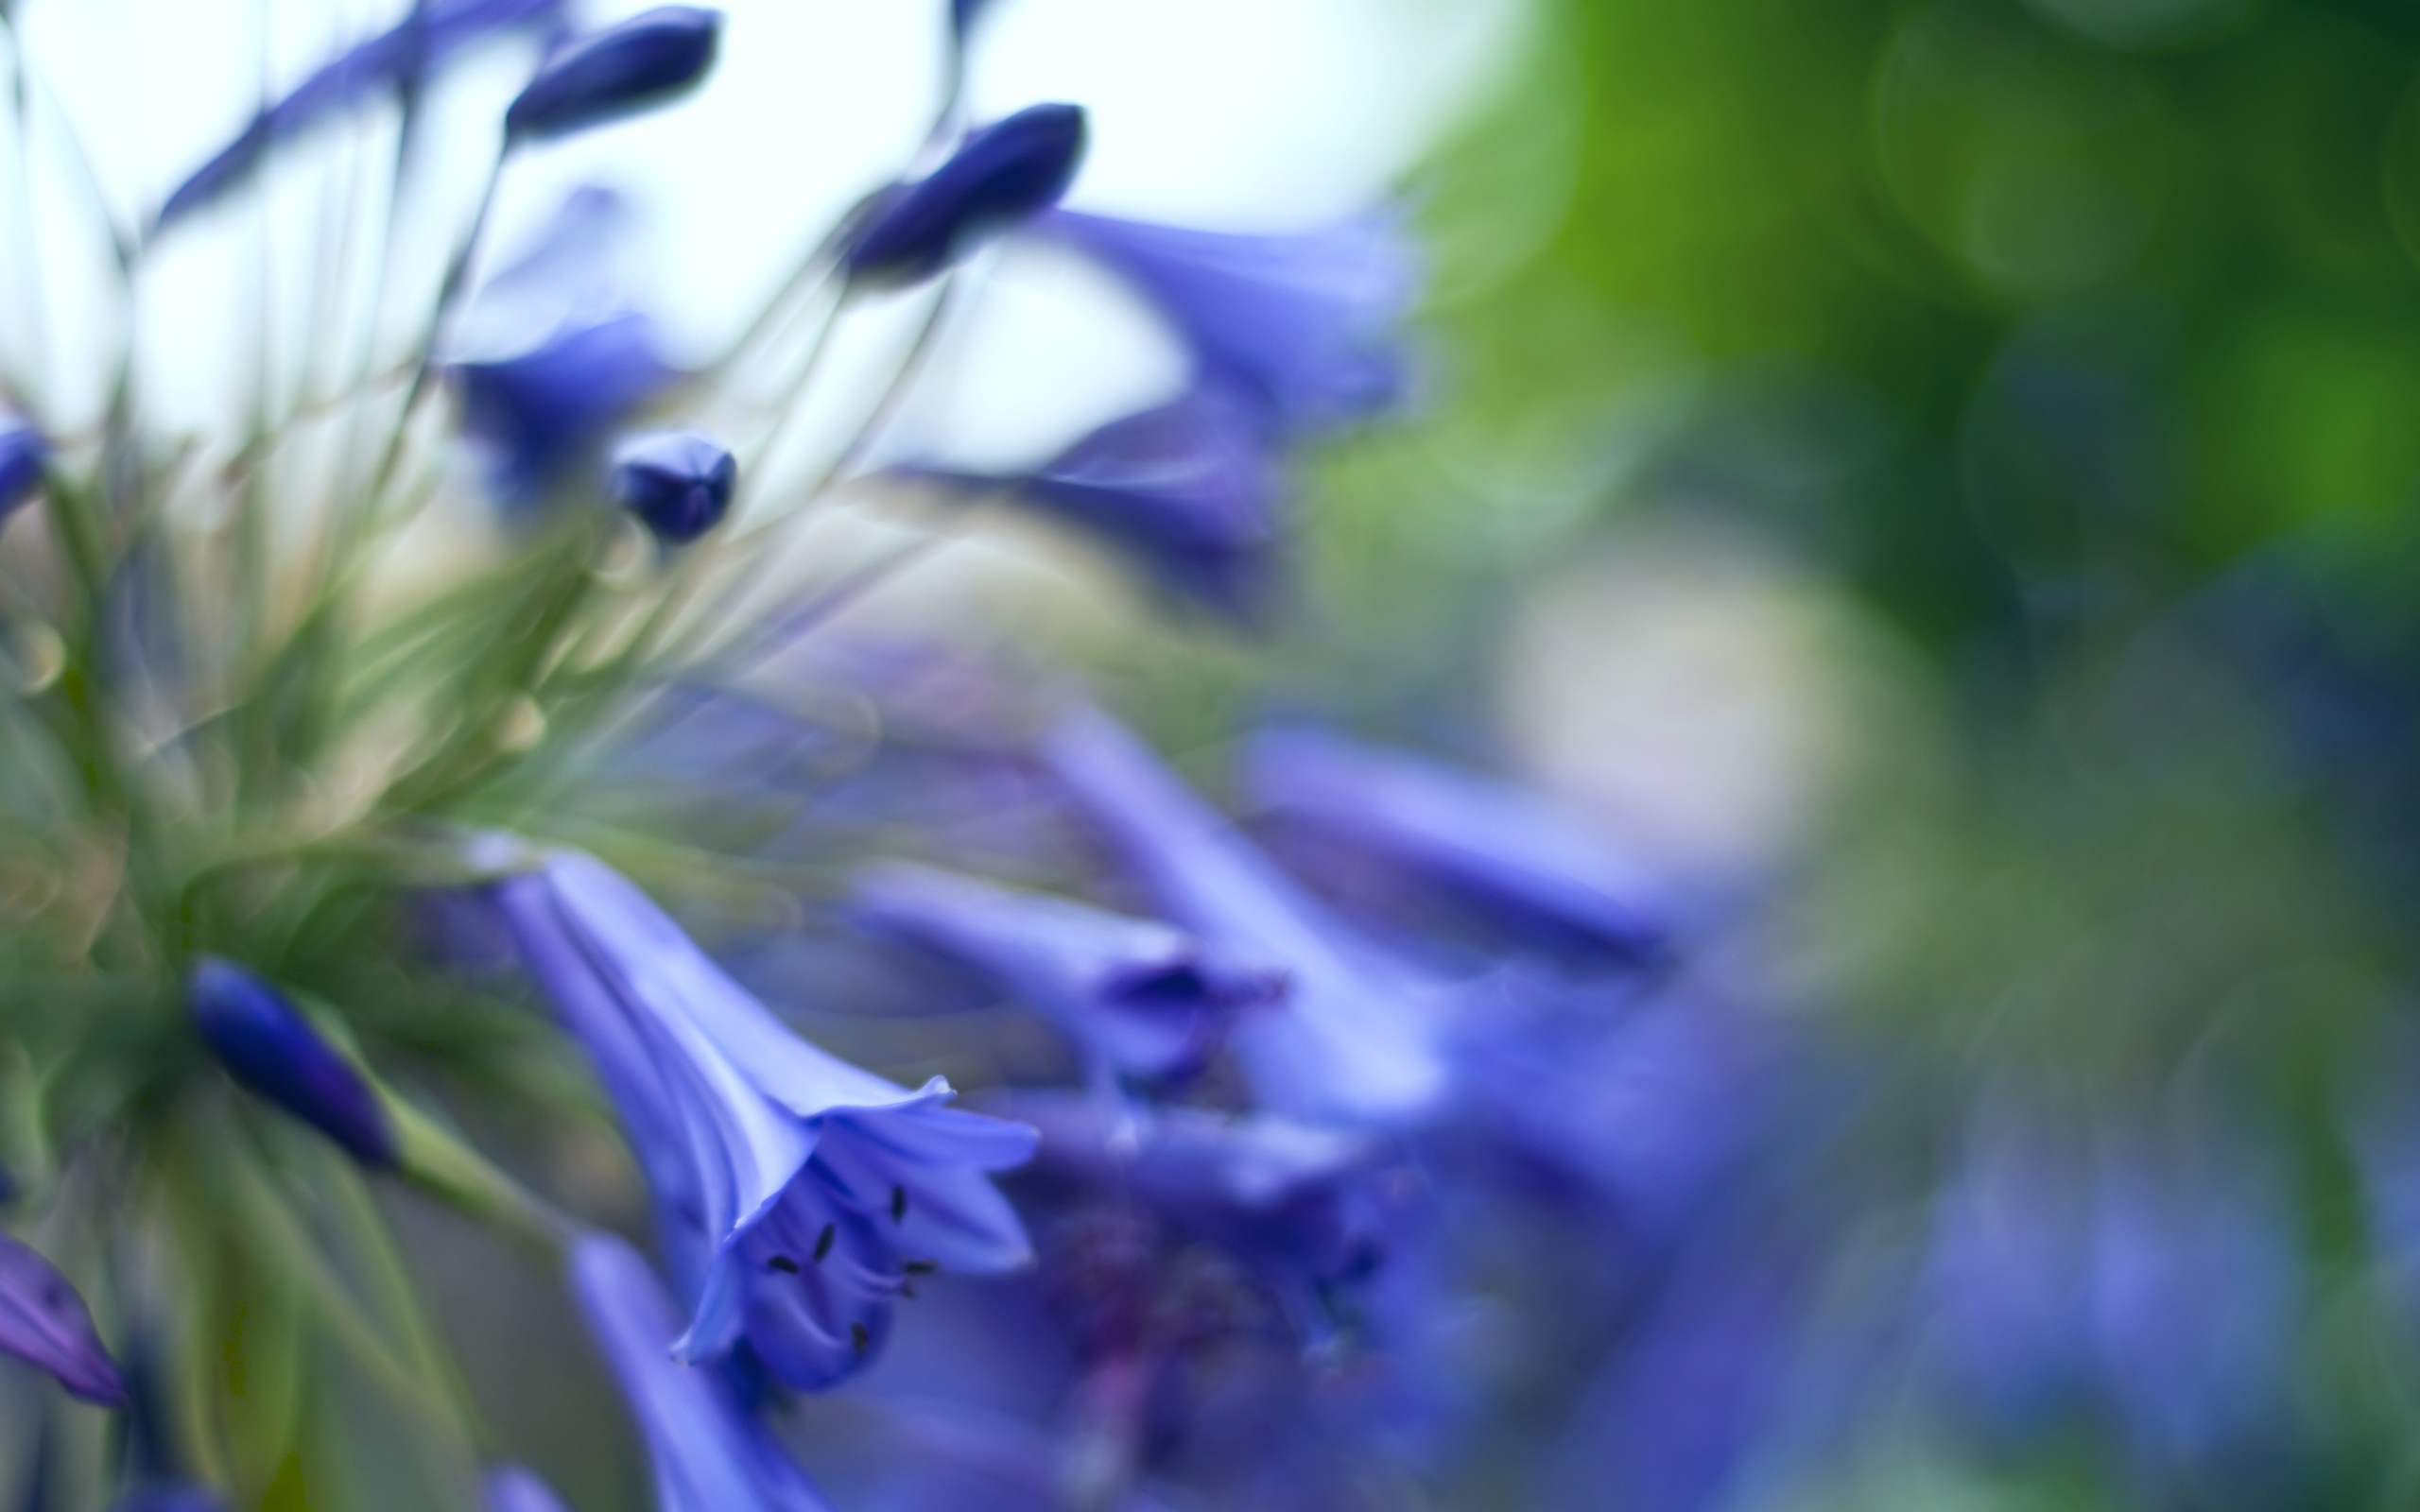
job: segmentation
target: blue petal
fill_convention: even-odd
[[[689,544],[712,529],[727,512],[736,486],[736,462],[731,453],[715,440],[696,431],[658,432],[627,440],[618,450],[608,482],[608,492],[615,504],[638,518],[658,540],[669,545]]]
[[[1293,988],[1285,1005],[1242,1017],[1232,1033],[1236,1054],[1265,1104],[1298,1118],[1384,1125],[1409,1121],[1427,1111],[1446,1092],[1446,1069],[1436,1040],[1438,1005],[1421,987],[1355,946],[1324,909],[1161,765],[1131,734],[1102,715],[1083,711],[1060,722],[1043,753],[1078,806],[1115,846],[1169,915],[1213,942],[1271,962],[1288,972]]]
[[[51,1374],[68,1393],[96,1405],[125,1406],[130,1399],[123,1376],[100,1341],[86,1305],[61,1275],[39,1252],[0,1233],[0,1352],[15,1356]]]
[[[1084,111],[1074,105],[1045,104],[1029,107],[969,137],[957,152],[925,179],[897,190],[874,207],[843,253],[842,264],[851,284],[865,287],[903,287],[931,278],[969,254],[983,242],[1024,222],[1054,203],[1066,192],[1083,154],[1086,131]]]
[[[40,488],[52,453],[46,439],[27,420],[13,412],[0,408],[0,520],[4,520],[29,500]]]
[[[269,983],[228,961],[205,956],[195,967],[189,982],[189,1003],[199,1033],[239,1084],[324,1133],[361,1162],[375,1167],[392,1166],[398,1155],[397,1135],[381,1101],[356,1067],[328,1044],[311,1025]]]
[[[563,1504],[544,1481],[527,1469],[515,1465],[500,1465],[490,1470],[481,1484],[484,1512],[566,1512]]]
[[[450,371],[462,396],[465,433],[488,453],[493,490],[506,504],[531,504],[601,443],[614,426],[679,376],[661,359],[653,321],[634,312],[567,325],[526,351],[499,357],[457,362]]]
[[[1398,331],[1419,283],[1409,241],[1392,222],[1373,219],[1291,235],[1241,235],[1189,230],[1054,210],[1038,218],[1034,229],[1069,241],[1131,282],[1175,324],[1210,375],[1253,394],[1286,430],[1340,425],[1377,413],[1400,400],[1407,371]]]
[[[715,60],[722,19],[719,12],[692,6],[662,6],[570,43],[549,58],[507,111],[506,125],[509,135],[528,140],[563,135],[654,106],[683,94],[701,80]]]

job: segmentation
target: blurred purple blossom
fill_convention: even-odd
[[[359,1161],[377,1169],[394,1165],[400,1139],[387,1108],[359,1069],[333,1047],[281,992],[255,973],[226,960],[205,956],[196,964],[189,978],[189,1005],[199,1035],[239,1085],[322,1132]]]
[[[1284,1004],[1241,1017],[1231,1040],[1256,1094],[1270,1108],[1303,1120],[1357,1125],[1402,1125],[1431,1111],[1449,1090],[1447,1068],[1437,1042],[1440,1007],[1428,988],[1351,939],[1340,923],[1222,817],[1167,771],[1131,733],[1098,713],[1081,710],[1061,720],[1044,744],[1043,755],[1080,811],[1096,826],[1167,913],[1215,947],[1240,951],[1287,971],[1292,988]]]
[[[485,453],[492,490],[510,505],[529,506],[593,452],[616,423],[672,383],[679,374],[661,358],[655,323],[643,314],[626,312],[564,325],[527,349],[502,355],[458,361],[449,369],[462,398],[465,435]]]
[[[71,1395],[96,1405],[120,1407],[130,1400],[125,1379],[101,1342],[86,1305],[64,1278],[37,1251],[4,1234],[0,1234],[0,1353],[10,1354],[50,1374]]]
[[[26,504],[41,486],[52,454],[46,438],[26,418],[13,411],[0,407],[0,521]]]
[[[618,449],[608,481],[608,491],[614,503],[639,519],[659,541],[672,546],[692,542],[715,527],[729,507],[736,484],[736,463],[731,453],[712,438],[696,431],[653,433],[628,440]]]
[[[1064,104],[1033,105],[970,135],[950,158],[925,179],[901,187],[873,206],[842,254],[842,266],[852,284],[863,287],[900,287],[930,279],[966,256],[981,243],[1022,223],[1059,200],[1072,181],[1083,153],[1087,130],[1082,108]]]
[[[717,10],[687,6],[661,6],[567,42],[549,57],[506,112],[508,136],[520,141],[567,135],[663,103],[695,88],[714,63],[723,18]]]
[[[517,1465],[499,1465],[489,1471],[482,1481],[482,1501],[484,1512],[565,1512],[563,1504],[544,1481],[532,1472]]]

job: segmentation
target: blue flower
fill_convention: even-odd
[[[1010,477],[931,469],[902,469],[898,475],[973,494],[1000,493],[1017,507],[1068,526],[1113,550],[1163,590],[1238,622],[1260,618],[1276,595],[1284,540],[1280,518],[1285,486],[1266,436],[1248,404],[1217,387],[1199,387],[1165,405],[1114,421],[1094,432],[1032,474]]]
[[[130,1400],[124,1378],[100,1341],[86,1305],[61,1275],[39,1252],[0,1233],[0,1353],[10,1354],[49,1373],[72,1395],[97,1405],[122,1407]]]
[[[1068,241],[1130,282],[1167,318],[1190,346],[1208,377],[1253,395],[1280,428],[1293,433],[1355,421],[1387,408],[1402,396],[1407,366],[1396,333],[1416,290],[1417,275],[1409,244],[1393,223],[1369,219],[1300,234],[1245,235],[1190,230],[1055,210],[1036,219],[1033,230]]]
[[[508,136],[518,141],[565,135],[665,102],[695,87],[715,61],[722,18],[719,12],[696,7],[662,6],[572,42],[551,56],[509,108],[505,121]]]
[[[794,1035],[724,972],[638,889],[593,858],[567,851],[493,888],[526,961],[596,1065],[662,1210],[671,1261],[696,1309],[681,1352],[691,1360],[720,1358],[745,1338],[779,1380],[808,1390],[856,1371],[879,1345],[900,1285],[925,1265],[978,1273],[1016,1268],[1031,1254],[1021,1224],[985,1174],[1023,1162],[1033,1149],[1031,1129],[943,1107],[954,1093],[939,1076],[913,1092],[831,1057]]]
[[[319,1129],[366,1165],[382,1168],[395,1165],[399,1150],[398,1133],[383,1103],[358,1069],[332,1047],[276,988],[245,969],[216,957],[202,957],[191,973],[187,996],[199,1033],[239,1084]]]
[[[599,444],[615,424],[678,377],[659,355],[654,323],[643,315],[627,312],[568,323],[527,349],[509,355],[456,362],[450,370],[462,397],[465,433],[487,452],[492,489],[507,504],[532,504]]]
[[[0,408],[0,521],[26,503],[40,488],[52,453],[45,438],[23,415]]]
[[[493,1467],[482,1480],[482,1499],[484,1512],[564,1512],[563,1504],[543,1479],[521,1466],[506,1464]]]
[[[1055,1021],[1098,1065],[1150,1079],[1184,1074],[1201,1063],[1230,1012],[1283,997],[1284,973],[1230,957],[1167,925],[1111,914],[1068,901],[1022,893],[921,867],[893,863],[860,875],[849,902],[853,919],[871,932],[901,939],[976,970]]]
[[[1288,972],[1292,988],[1285,1005],[1239,1017],[1230,1040],[1253,1089],[1270,1108],[1295,1118],[1357,1124],[1399,1124],[1427,1113],[1446,1091],[1447,1075],[1436,1039],[1436,1007],[1424,988],[1356,945],[1320,904],[1163,767],[1133,736],[1099,713],[1080,712],[1061,721],[1044,745],[1044,757],[1080,810],[1111,841],[1167,915],[1214,945],[1269,961]]]
[[[418,0],[410,13],[393,28],[354,47],[315,72],[288,94],[259,112],[241,133],[176,188],[154,217],[154,235],[250,178],[275,146],[389,89],[406,87],[473,43],[501,29],[523,24],[556,21],[566,0]]]
[[[1482,919],[1504,936],[1535,949],[1593,963],[1631,965],[1655,960],[1666,943],[1651,900],[1653,889],[1642,868],[1590,834],[1585,822],[1525,793],[1414,759],[1305,730],[1273,730],[1256,737],[1247,746],[1239,772],[1243,792],[1287,829],[1360,856]]]
[[[969,254],[984,241],[1020,224],[1055,203],[1072,181],[1085,146],[1085,112],[1074,105],[1046,104],[1029,107],[969,137],[953,155],[925,179],[898,189],[873,209],[841,258],[850,284],[861,287],[901,287],[931,278]]]
[[[712,529],[727,512],[736,483],[736,463],[731,453],[712,438],[694,431],[654,433],[631,439],[618,450],[609,479],[608,491],[614,503],[638,518],[658,540],[672,546],[692,542]]]
[[[589,1327],[624,1395],[648,1451],[654,1473],[658,1512],[829,1512],[824,1498],[766,1432],[743,1415],[719,1373],[681,1365],[668,1352],[680,1325],[670,1300],[640,1257],[619,1239],[592,1234],[575,1243],[570,1264],[573,1289]]]

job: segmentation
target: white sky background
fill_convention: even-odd
[[[1069,203],[1177,223],[1245,230],[1309,225],[1373,205],[1509,55],[1524,0],[992,0],[969,92],[978,121],[1045,98],[1076,101],[1091,112],[1092,148]],[[843,206],[900,171],[935,108],[945,0],[730,0],[721,63],[702,93],[677,107],[527,152],[510,170],[488,247],[509,254],[577,182],[606,181],[632,197],[642,235],[632,290],[687,356],[707,352],[735,329]],[[131,225],[241,126],[262,100],[401,12],[400,0],[21,0],[26,52],[47,94],[75,124],[120,224]],[[302,352],[327,333],[308,296],[333,190],[359,165],[381,186],[392,129],[373,118],[294,142],[263,182],[182,230],[146,267],[140,311],[146,401],[169,424],[225,432],[239,421],[265,304],[284,334],[275,350]],[[1007,267],[964,332],[948,406],[956,450],[1000,451],[1011,436],[1081,428],[1175,381],[1174,352],[1101,282],[1030,258]],[[29,201],[13,162],[0,171],[0,346],[15,373],[38,373],[53,421],[70,424],[98,405],[112,301],[88,210],[57,133],[37,132]],[[450,76],[438,101],[432,193],[413,212],[438,232],[466,213],[507,101],[530,64],[526,50],[488,48]],[[597,22],[647,8],[608,0],[582,12]],[[413,237],[423,258],[440,257],[446,236]],[[29,244],[42,259],[38,284],[23,261]]]

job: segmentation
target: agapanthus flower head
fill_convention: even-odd
[[[954,1093],[941,1076],[912,1091],[834,1057],[792,1033],[717,966],[645,894],[592,857],[564,851],[493,888],[528,966],[595,1064],[662,1209],[667,1250],[696,1310],[681,1349],[686,1359],[718,1359],[745,1338],[779,1378],[806,1389],[831,1383],[871,1358],[892,1299],[913,1265],[988,1273],[1020,1266],[1031,1254],[1022,1226],[987,1174],[1023,1162],[1033,1149],[1031,1129],[944,1107]]]
[[[487,454],[492,489],[507,504],[530,505],[597,447],[619,421],[678,377],[660,356],[654,321],[633,311],[570,322],[525,351],[456,362],[450,371],[462,398],[465,435]]]
[[[736,485],[737,468],[734,455],[717,441],[696,430],[650,433],[627,441],[618,448],[608,479],[608,493],[615,504],[638,519],[657,540],[670,546],[691,543],[714,528],[727,512]]]
[[[69,1394],[100,1406],[124,1406],[130,1399],[125,1379],[101,1342],[86,1304],[56,1268],[36,1250],[0,1233],[0,1353],[14,1356],[50,1374]]]
[[[567,0],[417,0],[398,25],[345,52],[309,76],[296,88],[257,114],[235,138],[172,191],[153,219],[154,235],[247,180],[277,146],[342,113],[365,106],[382,93],[410,85],[484,37],[516,26],[557,23]]]
[[[828,1512],[828,1503],[764,1429],[745,1416],[719,1373],[681,1364],[669,1352],[681,1324],[670,1299],[642,1259],[621,1240],[593,1234],[575,1243],[570,1263],[572,1286],[586,1321],[631,1410],[654,1469],[657,1512]]]
[[[1155,760],[1131,733],[1098,713],[1081,710],[1061,720],[1044,743],[1043,755],[1078,808],[1106,837],[1168,916],[1218,947],[1240,951],[1287,971],[1291,988],[1286,1003],[1238,1018],[1230,1040],[1256,1094],[1270,1109],[1305,1120],[1385,1125],[1407,1123],[1431,1110],[1449,1088],[1437,1037],[1436,1007],[1424,987],[1359,945],[1327,911]]]
[[[398,1131],[380,1097],[357,1067],[333,1047],[282,992],[255,973],[222,958],[202,957],[191,971],[187,997],[197,1030],[237,1083],[317,1128],[363,1163],[376,1168],[394,1165],[400,1150]]]
[[[1471,915],[1515,943],[1583,963],[1634,965],[1657,959],[1667,944],[1647,869],[1589,832],[1586,822],[1526,793],[1409,756],[1376,749],[1306,729],[1275,729],[1248,742],[1238,769],[1243,793],[1281,827],[1353,852]]]
[[[1252,406],[1225,389],[1203,386],[1162,405],[1104,424],[1032,473],[1010,477],[931,468],[902,469],[901,476],[977,495],[993,495],[1100,543],[1167,593],[1237,622],[1262,619],[1276,597],[1281,574],[1283,478]]]
[[[1418,278],[1409,241],[1393,221],[1373,218],[1295,234],[1237,234],[1191,230],[1054,209],[1036,219],[1034,230],[1068,242],[1127,280],[1163,313],[1194,352],[1205,378],[1253,397],[1271,424],[1294,433],[1345,424],[1379,413],[1402,397],[1408,365],[1398,329],[1416,293]]]
[[[565,1512],[563,1504],[543,1479],[522,1466],[507,1464],[494,1467],[483,1477],[481,1488],[484,1512]]]
[[[1148,1079],[1170,1076],[1197,1067],[1213,1047],[1229,1014],[1281,999],[1287,988],[1283,971],[1212,948],[1173,927],[903,863],[889,863],[860,874],[851,893],[850,917],[865,929],[918,947],[977,971],[1047,1016],[1108,1068]]]
[[[506,130],[515,140],[544,139],[577,131],[674,99],[698,84],[714,62],[723,18],[719,11],[690,6],[661,6],[568,43],[546,60],[507,111]]]
[[[26,503],[40,488],[52,453],[46,438],[25,417],[12,410],[0,407],[0,521]]]
[[[1022,223],[1056,202],[1065,193],[1080,163],[1086,137],[1085,112],[1073,104],[1042,104],[1029,107],[971,135],[947,161],[924,179],[896,190],[870,213],[841,256],[849,281],[858,287],[900,287],[931,278],[965,257],[981,243]]]

